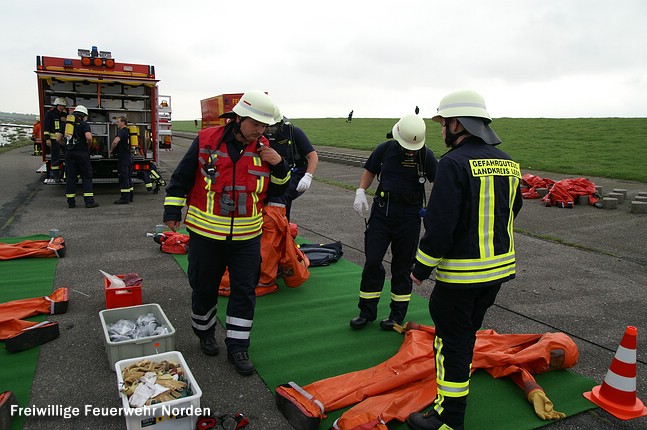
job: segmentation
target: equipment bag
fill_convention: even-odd
[[[165,253],[183,255],[188,253],[189,245],[189,236],[178,232],[167,231],[162,233],[156,233],[153,237],[154,241],[160,245],[160,250]]]
[[[337,241],[329,244],[322,244],[304,243],[298,246],[306,256],[310,263],[309,267],[327,266],[331,263],[337,262],[343,255],[342,246],[341,242]]]

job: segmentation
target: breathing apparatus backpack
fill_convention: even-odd
[[[139,149],[139,130],[138,126],[134,125],[130,125],[126,127],[128,127],[129,135],[129,140],[130,150],[132,153],[136,153]]]
[[[77,117],[72,113],[67,115],[66,120],[64,131],[65,146],[69,149],[73,148],[77,144],[75,133],[77,122]]]

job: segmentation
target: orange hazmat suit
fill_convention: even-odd
[[[316,429],[327,411],[331,411],[355,405],[334,422],[334,428],[340,430],[387,430],[386,423],[394,419],[404,422],[411,413],[420,411],[432,404],[436,396],[436,373],[433,347],[435,331],[433,326],[424,326],[407,322],[403,345],[395,355],[379,365],[366,369],[321,380],[302,387],[293,382],[277,387],[277,406],[297,429]],[[537,415],[543,419],[554,419],[563,418],[565,414],[554,411],[552,404],[532,375],[556,369],[570,368],[576,364],[578,357],[577,347],[570,337],[562,333],[526,334],[499,334],[492,330],[478,331],[474,352],[472,368],[485,370],[495,378],[509,377],[524,390]]]

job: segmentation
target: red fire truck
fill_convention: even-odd
[[[117,158],[108,154],[109,147],[117,132],[115,117],[125,115],[128,119],[130,130],[130,143],[133,156],[133,178],[136,183],[153,169],[158,160],[158,148],[171,149],[170,116],[170,96],[159,96],[154,66],[150,65],[117,62],[108,51],[99,51],[94,45],[90,50],[78,49],[78,58],[37,56],[36,63],[40,117],[45,118],[45,112],[54,107],[53,102],[58,96],[66,99],[69,114],[78,105],[84,105],[89,111],[88,121],[94,138],[90,153],[94,182],[117,182]],[[46,183],[54,182],[49,178],[51,155],[41,133],[42,147],[41,153],[48,173]]]
[[[225,125],[226,119],[220,117],[221,114],[232,111],[233,108],[238,102],[243,95],[243,93],[233,93],[229,94],[223,94],[205,99],[201,100],[202,128]]]

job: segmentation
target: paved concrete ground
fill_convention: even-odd
[[[257,375],[245,379],[234,372],[223,355],[209,359],[201,354],[191,332],[189,318],[189,287],[183,272],[169,255],[162,254],[146,233],[161,221],[163,194],[147,194],[140,185],[133,205],[112,205],[119,193],[116,185],[99,185],[95,189],[100,208],[67,210],[63,187],[42,185],[40,176],[33,172],[41,165],[39,158],[30,156],[30,148],[22,148],[0,155],[3,188],[0,194],[0,236],[20,236],[46,232],[57,227],[67,239],[68,255],[59,262],[54,287],[67,286],[72,290],[69,312],[56,318],[61,324],[61,337],[43,346],[29,404],[44,405],[118,407],[115,375],[107,363],[98,314],[105,307],[100,269],[111,273],[138,272],[144,279],[144,302],[160,304],[177,332],[177,349],[181,351],[203,391],[202,405],[223,412],[242,412],[250,418],[249,430],[281,430],[291,428],[275,408],[272,394]],[[539,201],[527,201],[517,221],[518,277],[503,289],[483,324],[502,333],[528,333],[563,330],[574,338],[580,350],[580,361],[574,371],[601,383],[628,324],[639,327],[637,397],[647,402],[647,291],[647,257],[643,247],[647,244],[647,216],[630,214],[627,202],[614,211],[579,205],[572,209],[545,208]],[[317,242],[342,241],[346,259],[362,265],[364,220],[351,209],[361,167],[322,160],[311,189],[295,203],[292,219],[306,239]],[[549,425],[553,429],[647,429],[647,418],[622,422],[599,408]],[[124,429],[124,417],[81,417],[70,420],[58,418],[31,418],[26,421],[25,429]],[[174,151],[162,153],[160,166],[167,179],[191,141],[177,137]],[[632,194],[647,190],[647,184],[589,178],[606,189],[625,188]],[[429,280],[415,290],[427,298],[433,284]],[[533,172],[557,180],[564,175]],[[358,312],[353,305],[348,309],[348,321]],[[339,322],[341,331],[349,328],[347,320]],[[217,335],[220,343],[225,336],[220,326]],[[361,157],[367,153],[345,151]],[[322,152],[339,150],[319,147]]]

